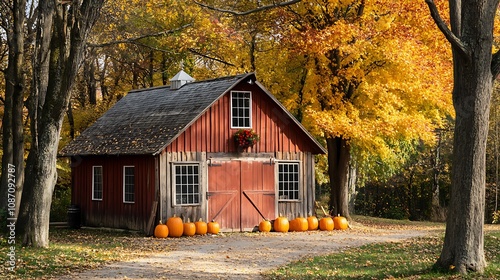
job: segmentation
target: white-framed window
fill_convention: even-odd
[[[299,162],[278,162],[278,192],[280,201],[294,201],[299,200],[300,181]]]
[[[251,105],[251,91],[231,91],[231,128],[252,128],[252,118],[251,114],[252,110]]]
[[[93,166],[92,169],[92,200],[96,200],[101,201],[103,198],[103,167],[101,166]]]
[[[135,167],[133,166],[124,166],[123,169],[123,202],[126,203],[134,203],[135,201]]]
[[[175,193],[174,192],[175,205],[200,205],[200,167],[199,163],[173,163],[173,182]]]

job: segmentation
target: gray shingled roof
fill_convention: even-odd
[[[251,76],[255,81],[254,73],[189,83],[176,90],[171,90],[168,86],[132,91],[120,100],[90,127],[60,151],[60,156],[89,155],[148,154],[154,154],[158,153],[174,140],[186,128],[200,116],[218,99],[239,82]]]

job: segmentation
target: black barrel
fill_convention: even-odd
[[[81,211],[79,206],[77,205],[70,205],[68,208],[67,215],[68,213],[68,226],[71,228],[75,229],[79,229],[81,226]]]

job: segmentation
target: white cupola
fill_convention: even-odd
[[[195,79],[193,78],[183,70],[180,70],[174,77],[170,79],[171,85],[170,84],[170,89],[174,90],[178,89],[184,85],[184,84],[189,83],[195,81]]]

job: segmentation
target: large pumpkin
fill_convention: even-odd
[[[183,226],[183,235],[186,236],[194,236],[196,232],[196,228],[195,223],[190,222],[190,221],[189,217],[188,220]]]
[[[308,226],[308,230],[317,230],[319,225],[319,222],[316,216],[310,216],[307,218]]]
[[[220,230],[220,227],[217,221],[212,220],[212,221],[208,223],[207,228],[207,232],[213,234],[218,234]]]
[[[199,221],[195,222],[196,232],[197,235],[203,235],[207,233],[207,223],[205,222],[200,218]]]
[[[297,228],[297,221],[294,219],[290,220],[289,221],[289,230],[287,230],[291,232],[298,231]]]
[[[306,218],[300,216],[294,219],[295,223],[295,230],[298,231],[307,231],[309,226],[308,227],[308,222]]]
[[[183,235],[183,231],[184,227],[182,219],[174,214],[175,215],[171,217],[167,220],[167,224],[169,231],[169,235],[167,236],[174,237],[180,237]]]
[[[320,230],[327,231],[332,231],[334,228],[334,223],[332,218],[330,217],[322,217],[319,222],[319,226]]]
[[[271,230],[271,222],[268,220],[262,220],[259,225],[259,231],[262,232],[270,232]]]
[[[287,218],[282,216],[278,216],[280,217],[276,218],[273,224],[274,227],[274,231],[279,232],[288,232],[290,224]]]
[[[346,218],[342,216],[339,215],[333,218],[334,224],[334,229],[339,230],[344,230],[348,228],[348,222]]]
[[[154,232],[154,236],[157,238],[164,238],[168,237],[169,232],[168,227],[168,226],[162,223],[161,220],[160,220],[158,225],[155,228]]]

